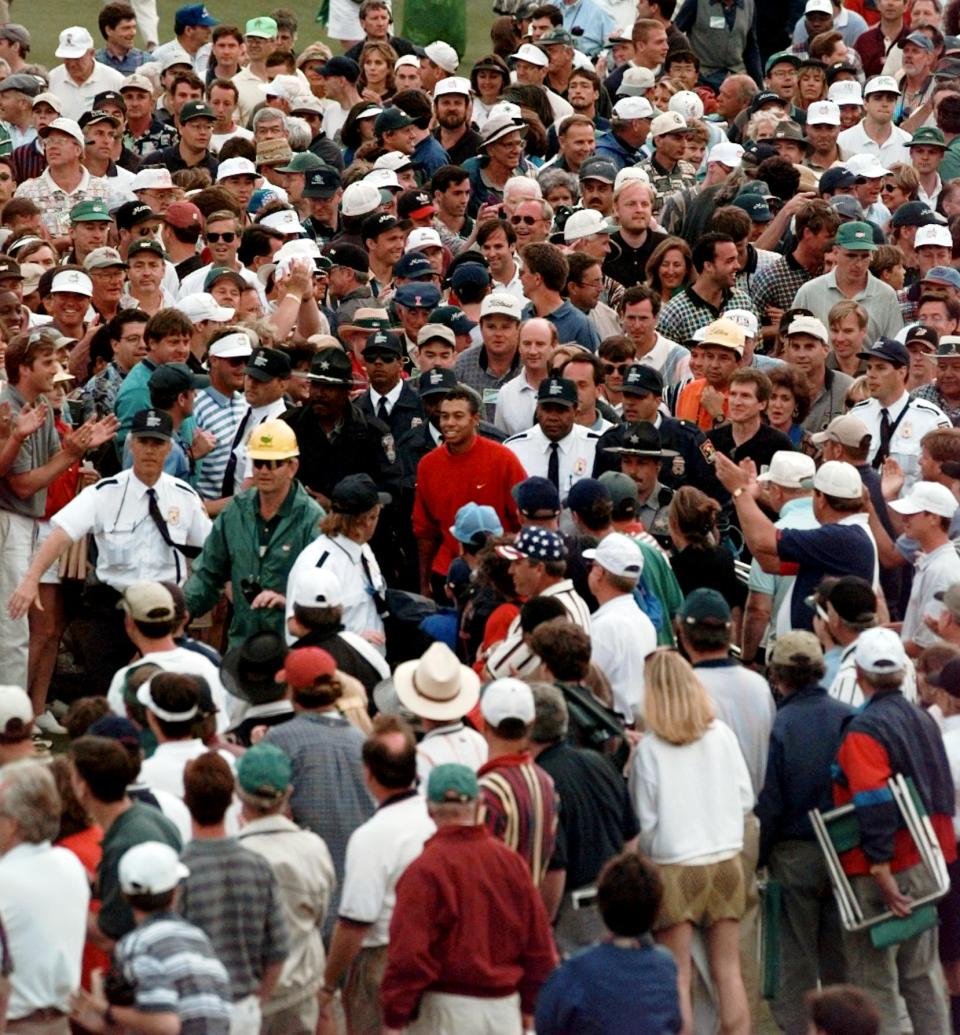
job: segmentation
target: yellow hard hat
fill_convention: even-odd
[[[248,440],[247,454],[252,459],[281,460],[299,456],[299,449],[295,433],[284,421],[277,419],[264,422],[254,428]]]

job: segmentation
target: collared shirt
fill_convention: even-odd
[[[909,149],[905,146],[911,139],[910,134],[896,126],[890,124],[890,134],[882,144],[878,144],[866,133],[862,119],[858,124],[840,132],[836,143],[844,160],[858,154],[864,154],[876,156],[886,169],[896,162],[910,165]]]
[[[403,387],[403,380],[398,380],[397,384],[388,392],[383,396],[372,388],[369,388],[369,396],[374,415],[379,417],[379,408],[381,399],[386,401],[386,413],[388,417],[400,397]]]
[[[752,292],[758,314],[765,321],[768,307],[786,310],[792,306],[794,298],[801,287],[811,279],[811,274],[798,263],[792,252],[786,255],[780,256],[772,263],[757,272],[753,279]]]
[[[440,764],[455,763],[465,765],[475,771],[486,762],[488,753],[486,741],[477,731],[465,725],[462,720],[436,727],[426,732],[417,747],[417,772],[420,786],[425,787],[431,770]]]
[[[84,408],[83,412],[84,420],[92,418],[100,419],[113,413],[116,396],[125,376],[115,361],[111,360],[101,372],[93,377],[82,387],[81,394]]]
[[[105,45],[94,53],[95,61],[118,72],[122,75],[127,76],[131,75],[145,63],[151,60],[157,60],[156,51],[152,54],[137,48],[132,48],[125,54],[119,57]]]
[[[644,672],[645,658],[657,648],[657,634],[651,621],[638,605],[632,594],[626,593],[614,597],[600,606],[591,617],[592,658],[609,679],[613,695],[615,709],[630,723],[642,718],[644,701]]]
[[[560,343],[574,342],[595,353],[600,343],[599,334],[584,314],[566,299],[557,308],[548,313],[543,314],[542,318],[548,320],[557,330]],[[529,319],[538,315],[531,302],[524,310],[524,319]]]
[[[14,124],[3,120],[2,125],[6,129],[10,139],[11,146],[15,149],[31,143],[37,139],[37,131],[35,127],[30,125],[22,129]]]
[[[215,447],[203,457],[200,473],[196,485],[197,490],[204,499],[217,499],[221,497],[223,480],[229,460],[234,439],[240,423],[248,408],[246,401],[242,394],[235,392],[228,397],[210,385],[197,393],[193,412],[198,427],[214,435],[216,439]],[[247,421],[251,431],[254,425],[252,421]]]
[[[868,272],[865,287],[854,296],[852,300],[858,302],[868,313],[867,341],[874,341],[881,336],[894,337],[903,328],[903,321],[895,290]],[[792,305],[799,308],[808,308],[826,326],[829,321],[829,312],[837,302],[848,300],[848,296],[839,290],[836,279],[836,270],[810,280],[798,289]]]
[[[202,740],[192,738],[184,740],[168,741],[159,744],[153,754],[142,763],[140,774],[141,781],[151,788],[159,788],[179,798],[183,798],[184,790],[184,771],[188,764],[209,750]],[[234,769],[234,756],[225,750],[217,753]]]
[[[482,418],[493,423],[495,417],[495,411],[500,389],[517,374],[520,366],[519,351],[515,353],[509,369],[502,375],[498,376],[489,371],[485,345],[480,344],[469,347],[457,356],[454,368],[458,381],[471,387],[481,395],[483,405],[481,411]]]
[[[152,117],[151,122],[146,131],[137,137],[132,136],[129,131],[125,134],[124,145],[142,158],[156,151],[161,151],[174,145],[178,142],[179,136],[175,127]]]
[[[939,637],[925,625],[924,618],[928,616],[935,618],[943,611],[943,604],[936,599],[936,593],[945,591],[960,580],[960,562],[955,543],[950,540],[928,554],[920,554],[917,559],[911,591],[901,630],[901,636],[904,642],[912,641],[922,648],[943,642]]]
[[[690,365],[690,353],[688,349],[656,331],[655,345],[647,353],[637,358],[637,362],[654,368],[661,374],[665,385],[677,385],[689,380],[691,376]]]
[[[56,237],[66,236],[70,227],[69,216],[70,210],[81,201],[96,199],[108,201],[114,190],[106,179],[91,176],[86,168],[81,168],[81,176],[77,186],[69,192],[60,187],[52,178],[49,169],[45,169],[35,178],[20,183],[15,192],[15,197],[27,198],[35,203],[41,210],[41,221],[49,233]]]
[[[672,170],[668,170],[657,162],[657,158],[653,157],[637,166],[645,171],[656,194],[653,210],[655,214],[659,212],[667,195],[692,187],[697,183],[696,170],[691,164],[682,160],[678,161]]]
[[[863,704],[864,698],[857,679],[854,657],[856,645],[856,639],[842,650],[835,676],[829,687],[829,696],[857,709]],[[916,672],[913,661],[908,657],[901,691],[908,700],[917,702]]]
[[[924,202],[932,209],[936,211],[943,185],[940,175],[936,175],[936,183],[932,193],[928,193],[921,184],[918,189],[918,200]]]
[[[803,428],[812,433],[816,433],[826,428],[832,419],[846,413],[846,396],[853,379],[844,373],[826,368],[824,374],[824,388],[812,403],[806,418],[803,423]]]
[[[96,572],[99,579],[120,592],[136,581],[184,581],[187,568],[186,558],[166,543],[149,513],[148,487],[129,469],[86,488],[51,519],[55,527],[62,528],[74,542],[89,534],[94,534],[98,549]],[[166,521],[170,537],[177,543],[202,547],[211,527],[211,523],[197,493],[185,482],[162,473],[154,487],[160,511]]]
[[[120,72],[94,60],[90,76],[82,83],[77,84],[67,71],[66,66],[62,64],[51,69],[48,76],[49,90],[54,93],[63,104],[62,117],[78,121],[82,115],[93,108],[93,99],[100,93],[106,91],[118,91],[123,83],[124,77]]]
[[[256,107],[266,100],[266,80],[261,79],[248,67],[243,67],[231,80],[238,89],[238,104],[239,120],[241,124],[246,125],[249,121]]]
[[[687,285],[683,291],[673,296],[667,304],[662,308],[658,319],[657,328],[664,336],[676,342],[681,342],[693,338],[695,332],[714,321],[729,309],[745,309],[755,313],[755,306],[751,297],[738,288],[734,288],[725,295],[719,307],[715,307],[695,292],[692,285]]]
[[[525,296],[520,278],[521,264],[514,258],[514,270],[512,278],[507,282],[502,282],[492,279],[492,287],[494,291],[510,293],[522,300],[524,307],[529,303]]]
[[[509,436],[514,435],[531,428],[534,424],[537,404],[537,388],[528,382],[525,369],[521,368],[518,374],[503,384],[499,391],[495,410],[494,423],[496,427],[503,431]]]
[[[574,424],[570,432],[556,443],[559,462],[559,491],[562,500],[577,481],[591,476],[595,458],[598,434],[580,425]],[[539,476],[546,477],[553,444],[544,433],[538,423],[526,431],[513,436],[503,444],[515,454],[526,471],[528,477]]]
[[[142,168],[165,167],[172,172],[184,171],[190,169],[205,169],[215,182],[219,163],[218,159],[211,151],[207,150],[201,159],[193,164],[188,164],[182,155],[178,144],[174,144],[160,151],[155,151],[146,156],[142,164]]]
[[[61,441],[55,427],[53,411],[49,407],[44,423],[35,433],[24,440],[8,472],[13,475],[22,474],[42,467],[61,451]],[[0,480],[0,509],[35,518],[44,517],[47,498],[47,487],[41,488],[25,499],[21,499],[13,490],[8,479],[5,475]],[[28,402],[13,385],[8,383],[0,394],[0,401],[9,404],[14,420]],[[44,403],[45,399],[41,396],[38,401]]]
[[[891,437],[889,455],[899,463],[904,472],[905,482],[901,495],[908,494],[913,485],[921,477],[919,464],[922,439],[929,430],[951,427],[949,419],[936,405],[923,399],[911,399],[905,391],[900,398],[887,407],[888,419],[891,425],[899,420]],[[872,464],[880,445],[880,431],[883,407],[877,399],[871,398],[856,405],[850,412],[864,422],[871,435],[870,449],[867,460]]]
[[[619,23],[612,16],[611,7],[623,13],[624,24],[631,21],[636,11],[629,3],[625,4],[620,0],[609,0],[602,6],[592,0],[575,0],[571,3],[564,2],[559,5],[563,16],[563,28],[569,32],[579,29],[574,35],[574,46],[581,52],[591,57],[604,47],[608,36]]]

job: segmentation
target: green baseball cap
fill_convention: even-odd
[[[768,76],[773,68],[778,64],[783,63],[789,63],[796,69],[800,68],[801,60],[799,56],[789,51],[781,51],[770,56],[765,65],[764,74]]]
[[[860,221],[852,221],[840,225],[835,236],[835,246],[848,251],[875,251],[876,249],[871,228],[867,223]]]
[[[261,742],[249,748],[237,763],[237,777],[240,788],[249,794],[264,798],[281,798],[285,793],[292,782],[292,766],[289,756],[275,745]]]
[[[270,39],[275,38],[278,33],[278,24],[272,17],[262,16],[248,20],[245,27],[244,35]]]
[[[478,784],[475,772],[463,764],[448,763],[436,766],[430,772],[427,788],[427,800],[437,803],[464,803],[476,800],[478,796]]]
[[[212,109],[203,101],[195,100],[190,101],[183,105],[180,112],[180,123],[182,125],[191,120],[199,118],[205,118],[215,122],[216,116]]]
[[[731,621],[731,610],[724,597],[717,590],[706,588],[700,588],[692,591],[685,599],[679,613],[680,620],[687,624],[692,625],[704,622],[726,624]]]
[[[106,222],[111,222],[111,217],[105,202],[100,197],[81,201],[74,205],[70,211],[69,218],[71,223],[91,221]]]
[[[914,133],[911,139],[906,145],[906,147],[919,146],[929,146],[941,148],[945,150],[947,146],[943,132],[939,128],[931,126],[921,126]]]
[[[307,152],[296,152],[286,165],[275,167],[277,172],[286,173],[305,173],[316,169],[325,167],[326,163],[316,155],[309,151]]]

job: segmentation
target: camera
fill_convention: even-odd
[[[248,604],[252,605],[257,596],[263,591],[263,587],[259,580],[254,578],[246,577],[241,580],[240,585],[241,591],[244,598]]]
[[[114,965],[105,974],[103,980],[103,992],[111,1006],[134,1006],[136,1002],[137,983],[128,979],[121,970]]]

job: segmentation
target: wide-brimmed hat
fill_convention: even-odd
[[[273,632],[253,633],[242,643],[228,651],[221,664],[220,674],[223,685],[234,696],[252,704],[263,704],[281,699],[286,691],[283,684],[276,681],[276,674],[282,667],[287,654],[287,647],[283,637]]]
[[[641,456],[660,459],[678,456],[677,451],[662,448],[660,435],[658,430],[652,423],[645,421],[639,421],[626,426],[621,441],[623,445],[612,447],[606,447],[604,451],[624,455]]]
[[[443,721],[462,717],[473,709],[479,699],[480,678],[472,669],[460,663],[453,651],[443,643],[434,642],[421,657],[398,665],[393,676],[394,688],[401,703],[414,715],[434,721]]]

